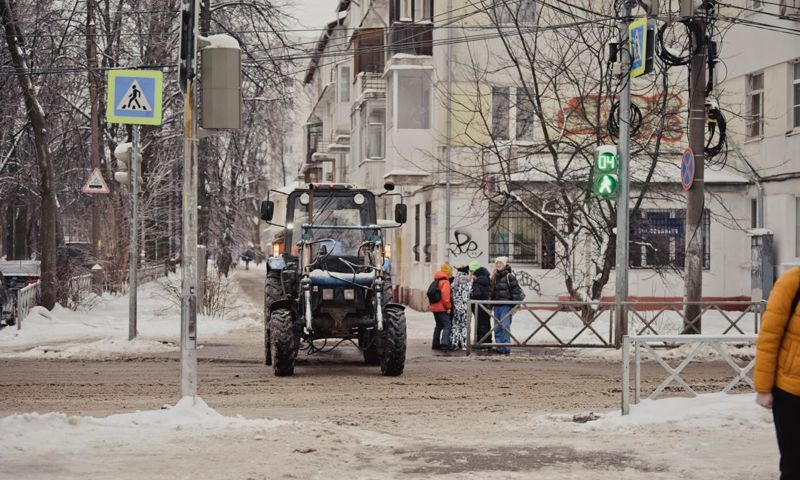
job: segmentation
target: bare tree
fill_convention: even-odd
[[[500,232],[494,242],[503,242],[503,211],[511,210],[532,220],[537,237],[516,239],[521,252],[534,259],[544,268],[554,268],[562,275],[570,298],[579,301],[600,299],[615,262],[616,202],[592,195],[592,164],[596,146],[616,142],[613,121],[609,130],[609,118],[621,90],[621,80],[613,74],[607,56],[607,44],[619,41],[613,6],[590,3],[594,13],[581,3],[571,6],[565,2],[542,1],[521,6],[520,2],[476,1],[476,8],[484,10],[497,38],[483,43],[470,42],[455,60],[459,78],[467,78],[468,82],[457,84],[450,96],[458,122],[454,137],[459,151],[454,156],[455,181],[474,193],[474,208],[490,214],[490,230]],[[632,155],[632,219],[645,201],[675,198],[678,192],[671,188],[655,188],[651,182],[664,160],[664,154],[674,152],[682,133],[680,93],[684,90],[680,81],[661,67],[656,73],[633,84],[634,98],[642,117],[634,117]]]

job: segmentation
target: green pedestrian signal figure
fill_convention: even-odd
[[[601,196],[605,197],[613,195],[616,190],[616,181],[612,175],[602,175],[599,179],[597,185],[597,194]]]

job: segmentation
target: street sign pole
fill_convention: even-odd
[[[196,399],[197,387],[196,321],[197,317],[197,248],[198,226],[197,198],[198,182],[197,147],[197,122],[195,116],[195,96],[194,65],[196,57],[196,45],[198,18],[197,0],[184,1],[184,23],[189,22],[189,28],[184,29],[183,34],[189,35],[188,41],[181,43],[191,46],[185,53],[186,58],[181,77],[185,78],[184,147],[183,192],[183,234],[181,263],[182,267],[181,339],[181,397],[191,396]]]
[[[628,301],[628,273],[629,215],[629,191],[630,177],[629,173],[630,155],[630,70],[631,56],[628,48],[629,42],[624,40],[625,48],[621,49],[621,60],[623,71],[622,79],[624,83],[620,98],[619,121],[619,143],[618,148],[620,164],[619,169],[619,195],[617,203],[616,259],[615,278],[615,312],[616,326],[615,341],[616,345],[620,345],[628,330],[627,309],[623,302]],[[628,0],[624,0],[622,5],[620,31],[623,39],[628,39],[628,24],[631,13],[631,7]]]
[[[137,176],[139,175],[137,161],[139,154],[139,129],[138,125],[132,125],[132,148],[130,165],[129,169],[130,175],[130,201],[131,207],[129,261],[129,331],[128,340],[133,340],[137,335],[137,301],[138,271],[137,267],[138,261],[137,229],[138,215],[138,185]]]

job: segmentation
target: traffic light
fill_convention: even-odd
[[[601,145],[595,150],[595,154],[593,182],[593,188],[594,194],[601,198],[608,198],[616,196],[618,188],[618,178],[617,173],[619,169],[620,161],[616,145]]]
[[[118,161],[118,165],[119,171],[114,172],[114,178],[119,184],[130,185],[130,176],[129,174],[131,158],[133,154],[133,145],[129,142],[118,144],[114,152],[114,156]],[[137,180],[140,186],[143,182],[141,174],[141,155],[137,151],[136,160]]]

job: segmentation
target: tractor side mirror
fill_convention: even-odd
[[[404,204],[396,204],[395,207],[395,222],[399,224],[404,224],[407,220],[407,206]]]
[[[274,213],[274,203],[268,200],[261,202],[260,211],[262,221],[270,222],[272,220]]]

